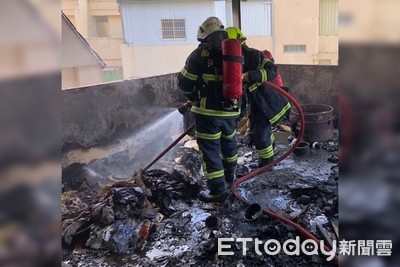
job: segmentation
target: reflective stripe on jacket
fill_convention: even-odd
[[[274,89],[269,87],[265,84],[261,84],[249,93],[249,96],[251,104],[251,115],[252,119],[257,119],[257,120],[261,118],[265,119],[267,123],[272,125],[277,124],[282,117],[291,109],[291,105],[287,98]]]
[[[220,48],[216,48],[206,44],[200,44],[189,56],[186,61],[185,65],[178,75],[178,85],[188,99],[194,102],[191,111],[194,113],[206,116],[227,118],[238,117],[241,109],[237,108],[230,110],[225,109],[223,105],[227,100],[223,98],[222,87],[222,53]]]

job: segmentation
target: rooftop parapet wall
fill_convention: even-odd
[[[177,73],[140,79],[128,80],[103,84],[81,87],[62,91],[62,145],[71,144],[80,146],[85,148],[94,146],[99,143],[110,138],[121,127],[126,130],[131,132],[145,123],[151,121],[160,116],[165,112],[165,108],[171,107],[175,107],[181,102],[185,100],[183,95],[179,91],[176,79]]]
[[[179,89],[177,83],[177,73],[139,79],[129,80],[76,88],[62,91],[63,102],[62,111],[62,145],[70,144],[85,147],[90,147],[108,139],[120,129],[131,132],[145,123],[154,120],[165,113],[165,108],[173,108],[186,99]],[[337,111],[338,75],[338,66],[286,65],[278,65],[285,86],[289,87],[293,96],[301,103],[321,103],[330,105],[335,108],[335,115]]]
[[[339,77],[338,66],[305,65],[278,65],[278,69],[282,77],[284,85],[290,88],[290,92],[293,96],[300,104],[315,103],[326,104],[332,106],[334,109],[334,114],[337,115],[338,109],[338,102],[337,98],[339,86]]]

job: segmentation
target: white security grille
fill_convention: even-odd
[[[283,47],[284,53],[306,53],[306,45],[284,45]]]
[[[240,1],[241,9],[241,29],[245,36],[272,36],[272,0],[256,0],[254,1]]]
[[[163,40],[164,39],[182,39],[186,38],[186,34],[185,19],[161,19],[162,33]]]
[[[319,35],[322,36],[334,35],[338,35],[338,16],[339,18],[338,11],[339,6],[338,4],[338,0],[320,0],[319,11]]]

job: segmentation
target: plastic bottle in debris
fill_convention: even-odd
[[[147,238],[148,238],[150,229],[152,224],[151,223],[148,219],[145,219],[140,225],[138,231],[137,247],[143,247]]]
[[[292,147],[297,141],[297,138],[293,138],[288,146],[288,147]]]

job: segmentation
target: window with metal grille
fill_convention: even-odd
[[[306,45],[284,45],[283,47],[284,53],[306,53]]]
[[[185,19],[161,19],[162,33],[163,40],[164,39],[182,39],[186,38],[186,34]]]

